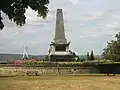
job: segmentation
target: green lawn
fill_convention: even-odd
[[[120,90],[120,76],[111,76],[95,75],[81,75],[79,76],[0,76],[0,90]]]

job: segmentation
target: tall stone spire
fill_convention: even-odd
[[[48,56],[49,56],[49,60],[54,62],[55,60],[55,62],[58,61],[73,61],[74,60],[73,55],[70,49],[69,50],[69,46],[70,42],[67,43],[67,41],[65,37],[64,23],[62,9],[57,9],[56,20],[56,21],[55,36],[53,41],[51,42]]]
[[[67,41],[65,37],[64,25],[63,14],[62,9],[57,9],[56,19],[56,23],[55,34],[54,43],[59,44],[67,44]]]

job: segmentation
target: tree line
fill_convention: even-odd
[[[117,62],[115,61],[119,62],[120,60],[120,31],[119,33],[115,35],[116,39],[117,40],[112,40],[109,42],[107,42],[107,44],[105,48],[104,47],[103,52],[101,56],[102,56],[104,60],[111,60]],[[91,50],[91,54],[90,55],[88,51],[87,54],[87,60],[95,60],[95,56],[94,55],[93,50]]]
[[[92,49],[91,51],[91,52],[90,56],[88,51],[87,54],[87,60],[95,60],[94,54]]]

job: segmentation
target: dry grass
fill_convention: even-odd
[[[83,76],[13,76],[15,77],[1,76],[0,79],[0,90],[120,90],[120,77],[118,76],[87,76],[81,75]]]

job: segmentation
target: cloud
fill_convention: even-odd
[[[83,39],[95,37],[98,35],[87,35],[85,36],[80,36],[80,39]]]
[[[120,27],[120,22],[118,21],[114,21],[106,25],[107,28],[113,28]]]
[[[114,35],[119,32],[120,24],[119,26],[120,18],[120,7],[119,5],[120,1],[118,0],[68,0],[63,0],[59,1],[55,0],[51,0],[50,4],[48,5],[49,11],[48,15],[47,15],[46,19],[43,19],[39,17],[37,17],[37,12],[32,11],[30,8],[27,10],[25,15],[27,16],[26,22],[27,22],[23,27],[19,27],[7,19],[9,18],[4,15],[3,14],[5,25],[6,25],[4,29],[0,32],[0,51],[2,52],[17,53],[22,53],[24,45],[27,45],[29,49],[28,48],[28,53],[37,54],[46,54],[48,51],[49,46],[50,42],[54,37],[55,24],[56,12],[57,8],[62,8],[64,13],[65,26],[66,38],[71,41],[70,48],[70,49],[74,51],[78,54],[84,54],[88,51],[92,49],[98,54],[100,53],[100,46],[104,47],[105,46],[107,41],[114,39]]]
[[[70,2],[74,5],[75,5],[80,1],[78,0],[70,0]]]
[[[104,14],[104,12],[93,12],[95,13],[85,14],[85,18],[84,16],[83,20],[94,20],[101,19]]]

